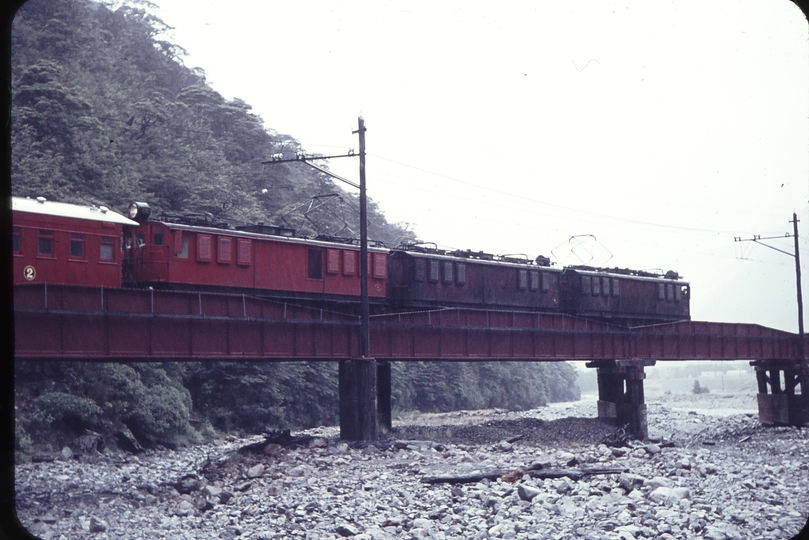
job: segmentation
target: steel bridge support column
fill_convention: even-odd
[[[628,430],[633,437],[644,439],[648,437],[648,430],[643,382],[645,376],[644,367],[655,365],[655,360],[639,359],[620,359],[618,360],[600,360],[589,362],[585,366],[597,369],[597,378],[599,391],[598,410],[598,417],[604,420],[617,425],[628,425]]]
[[[376,440],[378,436],[377,363],[373,358],[339,360],[339,373],[338,377],[339,397],[340,435],[342,439],[351,440]]]
[[[755,369],[758,388],[757,398],[759,415],[759,421],[765,425],[805,425],[809,420],[809,391],[806,386],[809,381],[809,366],[804,362],[797,362],[793,360],[758,360],[749,362]],[[801,394],[795,392],[799,387]],[[783,373],[783,389],[781,384]]]

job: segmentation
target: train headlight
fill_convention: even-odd
[[[142,223],[148,220],[151,210],[148,204],[143,202],[133,202],[129,205],[128,214],[129,218],[140,223]]]

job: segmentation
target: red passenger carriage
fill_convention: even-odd
[[[137,226],[138,223],[104,207],[84,206],[48,201],[42,197],[35,199],[12,197],[13,241],[13,284],[38,283],[71,284],[110,287],[121,287],[121,245],[122,231],[125,226]]]

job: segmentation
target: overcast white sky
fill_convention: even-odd
[[[791,2],[774,0],[559,1],[349,1],[155,0],[158,15],[173,28],[170,38],[188,51],[187,66],[204,68],[211,86],[229,99],[237,97],[252,105],[268,127],[297,138],[308,152],[341,153],[357,146],[357,116],[367,121],[368,191],[392,222],[407,221],[421,238],[447,247],[503,253],[552,254],[563,264],[589,261],[585,248],[570,255],[571,236],[594,235],[592,264],[645,269],[674,269],[691,282],[693,319],[753,323],[797,331],[795,259],[759,245],[734,242],[734,237],[782,235],[792,231],[792,212],[801,219],[803,260],[809,260],[809,96],[809,34],[804,16]],[[331,160],[330,169],[350,179],[358,179],[357,159]],[[771,241],[774,246],[792,252],[792,238]]]

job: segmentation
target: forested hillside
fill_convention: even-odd
[[[30,0],[16,16],[12,36],[12,193],[19,196],[42,196],[55,201],[102,204],[122,212],[131,200],[148,201],[157,217],[164,212],[204,212],[232,224],[264,222],[290,225],[303,235],[317,232],[295,209],[316,196],[337,193],[351,206],[356,196],[339,190],[328,176],[297,164],[267,167],[260,164],[278,152],[290,156],[303,148],[292,136],[274,132],[271,118],[260,119],[241,99],[227,100],[206,84],[204,71],[184,66],[182,46],[164,40],[165,24],[135,3],[114,9],[88,0]],[[259,431],[269,428],[296,428],[337,422],[336,366],[328,364],[239,364],[208,362],[189,364],[35,364],[17,362],[17,448],[26,454],[34,451],[39,441],[60,442],[53,438],[54,426],[63,426],[65,438],[82,433],[85,428],[102,431],[124,426],[144,444],[175,444],[210,436],[219,431]],[[488,407],[529,408],[554,400],[578,399],[575,372],[568,364],[416,364],[394,365],[394,409],[427,411]],[[388,222],[375,203],[369,202],[369,237],[392,245],[414,238],[412,231]],[[342,225],[336,217],[328,226],[338,231]]]

